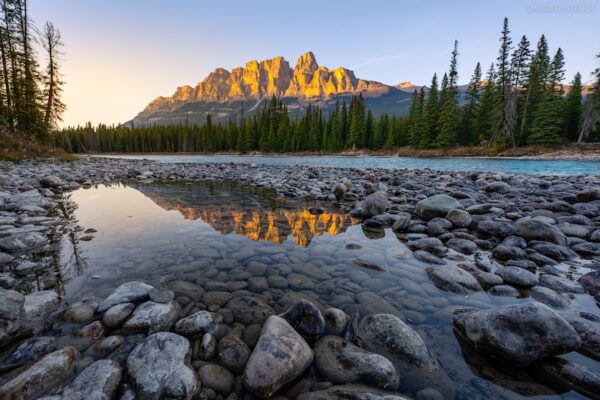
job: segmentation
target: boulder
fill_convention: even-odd
[[[117,362],[110,360],[99,360],[94,362],[84,369],[61,393],[61,400],[109,400],[113,399],[117,388],[121,380],[122,374],[121,366]]]
[[[425,220],[429,220],[436,217],[445,217],[450,210],[463,208],[461,204],[456,199],[444,194],[438,194],[440,195],[435,195],[422,200],[417,203],[415,209],[415,213],[421,218]]]
[[[434,265],[426,268],[426,271],[429,277],[437,287],[443,290],[461,294],[468,294],[474,291],[481,291],[482,288],[476,278],[471,274],[463,269],[453,265]]]
[[[387,198],[387,194],[384,192],[376,192],[367,196],[363,204],[362,213],[364,218],[369,218],[378,215],[383,214],[389,206],[389,202]]]
[[[212,334],[218,330],[221,322],[222,322],[222,317],[218,314],[213,313],[206,311],[199,311],[195,313],[177,321],[174,327],[174,331],[179,334],[188,337],[196,337],[208,333]]]
[[[566,236],[556,227],[540,220],[528,218],[521,218],[514,223],[513,226],[515,230],[515,234],[524,238],[529,241],[534,240],[551,242],[560,245],[566,245],[567,241]]]
[[[378,354],[368,352],[337,336],[324,336],[315,343],[314,349],[315,353],[316,365],[319,371],[327,380],[337,384],[351,383],[357,380],[362,379],[373,383],[384,388],[394,388],[398,382],[398,373],[392,363],[384,357]]]
[[[459,334],[479,352],[491,357],[497,358],[520,365],[529,364],[543,358],[566,353],[576,349],[581,345],[581,339],[575,330],[557,313],[545,305],[538,303],[528,303],[515,305],[502,306],[487,310],[456,310],[454,316],[454,324]]]
[[[317,338],[323,334],[325,327],[325,321],[319,309],[309,301],[305,300],[300,300],[292,305],[286,312],[279,316],[283,318],[301,335],[306,338]]]
[[[128,282],[121,285],[110,294],[98,307],[98,312],[100,313],[104,312],[115,305],[123,303],[135,303],[144,301],[149,298],[149,293],[153,288],[152,286],[140,281],[131,281],[133,282]]]
[[[193,400],[200,387],[200,383],[194,371],[188,364],[191,353],[188,340],[176,334],[168,332],[161,332],[150,335],[133,349],[127,358],[127,371],[136,392],[136,398],[140,400],[149,400],[170,399]]]
[[[166,304],[162,303],[156,303],[152,301],[147,301],[137,307],[131,316],[123,325],[123,329],[130,330],[136,330],[140,331],[149,330],[152,332],[164,331],[168,331],[176,320],[180,307],[178,303],[174,301],[172,301]]]
[[[260,397],[265,398],[270,397],[285,384],[296,378],[313,362],[313,352],[305,341],[283,318],[276,316],[270,316],[264,324],[260,337],[246,365],[243,377],[244,384],[251,392]]]

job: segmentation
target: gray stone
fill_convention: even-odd
[[[0,388],[0,398],[7,399],[34,399],[40,396],[50,389],[67,380],[74,374],[75,363],[79,355],[78,351],[73,347],[65,347],[65,348],[46,355],[34,364],[10,380],[4,383]]]
[[[349,321],[348,315],[342,310],[335,308],[329,308],[325,310],[323,315],[325,322],[325,333],[329,334],[334,335],[342,336],[345,331]]]
[[[313,352],[304,340],[283,318],[276,316],[270,316],[264,325],[259,340],[246,365],[243,377],[244,385],[257,396],[264,398],[270,397],[285,384],[295,379],[313,362]]]
[[[538,279],[536,275],[524,269],[518,267],[510,266],[506,266],[497,269],[495,273],[503,279],[504,283],[517,287],[530,287],[534,286],[538,284]]]
[[[280,315],[280,317],[284,318],[299,334],[306,338],[317,338],[323,334],[325,327],[325,321],[319,309],[312,303],[306,300],[300,300],[292,305],[286,312]]]
[[[139,400],[156,400],[169,398],[173,399],[192,400],[200,388],[200,384],[195,373],[188,364],[191,352],[188,340],[176,334],[168,332],[160,332],[152,335],[136,346],[127,358],[127,371]]]
[[[95,298],[90,297],[86,297],[79,301],[68,307],[64,314],[63,313],[62,319],[68,322],[77,323],[83,323],[88,322],[94,319],[96,310],[98,306],[98,303]]]
[[[557,228],[545,222],[539,220],[527,218],[522,218],[515,222],[513,225],[516,235],[520,236],[528,240],[536,240],[545,241],[561,245],[567,245],[567,240],[564,234]]]
[[[121,366],[117,362],[110,360],[100,360],[92,363],[86,368],[61,392],[61,400],[112,400],[117,388],[121,380],[122,374]]]
[[[363,204],[362,213],[364,218],[369,218],[384,213],[389,206],[389,202],[387,198],[387,194],[384,192],[376,192],[367,196]]]
[[[426,271],[429,277],[437,287],[443,290],[461,294],[467,294],[473,291],[478,291],[483,290],[475,277],[468,272],[458,267],[451,265],[436,265],[427,267]]]
[[[234,385],[234,378],[233,374],[221,366],[214,364],[208,364],[203,366],[198,370],[198,374],[203,387],[208,387],[223,395],[227,395],[232,392]]]
[[[132,303],[122,303],[111,307],[104,313],[103,318],[103,322],[106,327],[110,329],[116,328],[122,324],[133,312],[136,306]]]
[[[435,195],[422,200],[417,203],[415,209],[415,213],[421,218],[425,220],[429,220],[436,217],[445,217],[450,210],[463,208],[457,200],[445,194],[438,194],[440,195]]]
[[[241,296],[232,298],[227,304],[227,308],[231,309],[234,316],[235,320],[245,325],[249,325],[255,323],[263,323],[268,317],[274,313],[273,309],[261,298],[256,296]]]
[[[238,336],[229,335],[222,338],[218,343],[217,351],[219,363],[228,369],[236,373],[240,373],[244,368],[251,352],[247,344]]]
[[[557,313],[545,305],[538,303],[502,306],[487,310],[456,310],[454,316],[454,324],[461,336],[478,351],[488,356],[494,357],[520,365],[531,363],[540,359],[569,352],[578,348],[581,344],[581,339],[575,330]]]
[[[0,366],[0,372],[18,367],[26,364],[34,360],[36,360],[50,352],[54,351],[56,347],[56,339],[49,336],[42,336],[28,339],[19,345],[13,353],[8,356]]]
[[[181,319],[175,323],[174,330],[178,334],[189,337],[196,337],[208,333],[212,334],[217,331],[223,318],[218,314],[213,313],[206,311],[199,311],[182,319]]]
[[[104,312],[115,305],[123,303],[135,303],[144,301],[149,299],[149,292],[154,288],[150,285],[139,281],[131,281],[133,282],[128,282],[121,285],[98,306],[98,312],[100,313]]]
[[[384,388],[394,388],[398,383],[398,373],[392,363],[381,355],[368,352],[337,336],[324,336],[315,343],[315,353],[316,365],[319,371],[327,380],[337,384],[351,383],[362,378]]]
[[[447,212],[446,219],[449,220],[456,228],[465,228],[469,226],[472,222],[472,218],[469,212],[464,210],[458,209],[453,209]]]
[[[148,301],[138,306],[128,320],[123,325],[123,329],[130,330],[148,330],[152,332],[164,331],[168,331],[176,319],[180,308],[177,302],[173,301],[166,304]]]

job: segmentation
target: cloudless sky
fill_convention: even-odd
[[[357,77],[392,84],[405,81],[428,85],[434,72],[441,74],[446,70],[454,39],[459,41],[459,83],[467,83],[477,61],[481,61],[484,72],[497,56],[503,18],[508,16],[514,43],[525,33],[534,46],[542,32],[548,37],[551,53],[561,46],[565,54],[567,81],[579,70],[587,82],[597,62],[594,56],[600,52],[600,0],[562,1],[531,1],[525,0],[481,1],[319,0],[286,1],[278,0],[218,0],[204,1],[182,0],[29,0],[30,15],[40,29],[45,21],[51,21],[60,29],[65,46],[62,72],[65,80],[64,101],[68,108],[64,116],[64,125],[82,124],[86,122],[120,123],[132,118],[157,96],[172,94],[176,87],[186,84],[194,86],[215,68],[243,66],[247,61],[283,56],[293,65],[300,54],[313,50],[319,64],[332,68],[343,66],[354,70]]]

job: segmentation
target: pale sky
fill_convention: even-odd
[[[482,63],[484,71],[497,57],[502,19],[508,16],[514,43],[525,33],[534,46],[542,32],[547,36],[552,53],[560,45],[565,53],[568,82],[578,70],[587,82],[596,65],[595,54],[600,53],[600,0],[580,1],[537,1],[517,0],[491,1],[459,0],[454,1],[346,0],[305,0],[301,2],[274,0],[242,1],[143,0],[29,0],[30,15],[40,29],[48,19],[62,32],[65,53],[62,71],[66,82],[63,99],[67,106],[63,125],[74,125],[86,123],[120,123],[132,118],[157,96],[170,96],[177,86],[188,84],[194,86],[216,67],[231,69],[253,59],[260,60],[281,55],[293,65],[301,52],[313,51],[319,64],[332,68],[340,66],[354,69],[357,77],[392,84],[404,81],[427,85],[434,72],[443,73],[447,68],[454,39],[459,41],[459,82],[467,83],[477,61]]]

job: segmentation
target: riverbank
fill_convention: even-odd
[[[560,176],[410,169],[334,168],[217,163],[209,164],[161,163],[139,160],[84,157],[71,163],[54,160],[29,160],[18,163],[0,163],[0,301],[0,319],[0,394],[11,396],[26,387],[33,393],[77,396],[89,390],[105,391],[107,398],[119,394],[155,399],[178,392],[177,398],[207,397],[284,396],[306,400],[369,396],[373,399],[438,398],[499,398],[496,385],[504,388],[503,398],[515,392],[558,396],[571,390],[593,398],[600,388],[598,368],[600,279],[600,176]],[[151,257],[161,279],[149,282],[121,282],[105,297],[64,303],[56,279],[56,265],[46,265],[40,255],[58,251],[55,237],[66,234],[93,246],[95,231],[69,217],[66,193],[103,184],[132,183],[139,185],[170,181],[235,182],[273,190],[278,197],[311,198],[330,204],[361,222],[363,233],[377,241],[391,231],[398,241],[383,254],[350,243],[343,251],[356,252],[348,264],[340,263],[336,248],[324,245],[318,261],[295,249],[289,254],[274,246],[256,249],[247,245],[192,243],[199,260],[186,258],[167,269],[163,264],[173,257]],[[453,347],[464,344],[464,361],[440,353],[434,342]],[[477,386],[453,380],[466,364],[477,373]],[[141,260],[133,259],[110,266],[117,277],[122,269],[135,269]],[[166,375],[154,362],[180,372],[177,379]],[[43,383],[35,378],[40,370],[48,377]],[[148,226],[161,237],[160,225]],[[181,248],[165,237],[167,247]],[[435,316],[444,327],[430,323]],[[454,296],[451,303],[441,292]],[[557,358],[577,352],[577,357]],[[84,382],[99,384],[89,389]],[[263,369],[273,361],[276,368]],[[339,371],[341,361],[348,369]]]
[[[302,157],[325,156],[363,156],[429,158],[479,158],[502,159],[545,160],[600,161],[600,144],[585,144],[559,147],[527,146],[514,149],[506,149],[500,150],[493,148],[479,146],[473,147],[456,147],[448,149],[419,149],[411,147],[403,147],[391,150],[379,150],[375,151],[367,150],[331,152],[298,152],[276,153],[254,152],[241,153],[235,152],[220,152],[204,153],[200,152],[122,153],[103,153],[97,155],[114,156],[192,156],[196,155],[209,156],[287,156]]]

